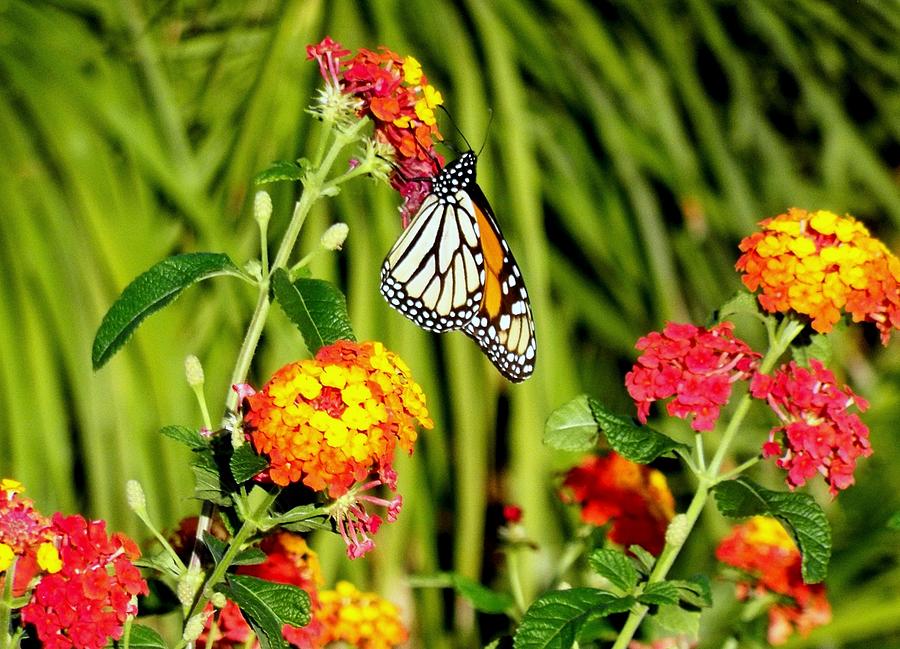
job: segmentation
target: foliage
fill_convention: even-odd
[[[548,488],[564,461],[541,445],[545,415],[577,394],[602,395],[611,412],[626,412],[619,368],[632,359],[634,338],[668,320],[702,319],[737,289],[733,244],[759,220],[793,204],[852,212],[883,232],[900,223],[900,193],[896,184],[898,11],[894,3],[675,2],[647,8],[643,2],[457,3],[414,1],[366,8],[348,2],[227,2],[160,8],[150,2],[33,4],[16,0],[2,7],[0,58],[4,217],[0,221],[0,301],[1,473],[18,476],[46,510],[85,511],[133,534],[139,529],[119,496],[127,478],[151,484],[148,507],[169,527],[195,507],[183,467],[193,452],[158,438],[158,422],[195,422],[194,402],[181,386],[181,359],[190,352],[203,358],[209,385],[225,385],[255,296],[241,282],[205,282],[146,323],[125,350],[96,374],[88,357],[94,333],[110,303],[132,279],[164,258],[210,249],[243,260],[258,246],[248,221],[252,178],[275,161],[314,154],[318,136],[305,109],[318,80],[302,48],[327,33],[355,47],[384,43],[416,54],[446,98],[455,121],[473,142],[487,134],[478,174],[529,280],[542,356],[533,380],[512,390],[503,385],[462,335],[433,338],[393,314],[377,295],[378,266],[399,230],[395,198],[384,185],[354,186],[314,210],[300,244],[313,242],[333,219],[351,224],[344,263],[325,255],[310,262],[314,274],[345,289],[350,317],[362,339],[379,338],[408,360],[431,398],[438,430],[405,465],[408,515],[387,532],[375,568],[342,568],[366,574],[376,590],[396,585],[402,576],[447,570],[480,582],[494,499],[522,504],[530,537],[552,553],[564,546],[563,519]],[[857,388],[872,400],[873,466],[845,500],[827,508],[837,522],[831,587],[836,605],[833,638],[850,646],[892,646],[900,604],[883,589],[897,577],[890,550],[897,538],[884,524],[899,507],[900,477],[892,475],[898,367],[896,348],[872,353],[862,334],[838,335],[836,361],[851,360]],[[472,617],[447,614],[437,591],[411,590],[422,646],[471,645],[477,631]],[[250,378],[263,378],[302,351],[288,319],[273,315]],[[273,240],[287,224],[294,188],[274,183]],[[701,546],[685,551],[692,570],[708,571],[711,559]],[[339,574],[341,548],[335,545],[321,555],[331,574]],[[521,586],[530,599],[545,586],[529,576]],[[710,538],[722,530],[719,518],[701,521]],[[743,460],[758,450],[738,439],[734,449]],[[525,567],[542,566],[543,556],[523,552]],[[224,394],[210,394],[216,414],[224,409]],[[269,178],[300,176],[297,164]],[[875,529],[878,541],[859,542]]]

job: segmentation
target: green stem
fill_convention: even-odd
[[[205,583],[202,591],[186,619],[190,619],[204,610],[207,604],[214,593],[214,589],[223,579],[226,572],[238,554],[242,549],[244,544],[259,528],[257,521],[264,516],[277,497],[278,492],[267,493],[266,497],[262,499],[257,507],[243,523],[241,527],[232,539],[222,559],[217,563]],[[182,641],[176,645],[176,649],[185,646],[186,642]]]
[[[6,573],[5,578],[2,596],[0,600],[0,649],[9,649],[11,646],[10,626],[12,605],[12,585],[15,577],[16,559],[14,558]]]
[[[315,201],[321,197],[327,176],[340,153],[350,142],[355,141],[368,120],[360,120],[346,131],[338,132],[332,146],[325,155],[320,166],[304,178],[302,195],[296,204],[289,224],[267,275],[260,282],[257,303],[235,365],[231,378],[231,385],[239,384],[245,380],[265,324],[270,306],[269,293],[269,279],[274,271],[279,268],[286,268],[287,263],[303,225]],[[233,412],[237,409],[238,394],[230,389],[226,401],[226,409]],[[324,136],[323,141],[329,139],[330,129]]]
[[[516,607],[516,613],[515,617],[516,621],[520,621],[527,608],[519,572],[521,567],[518,558],[521,549],[517,547],[512,547],[506,550],[506,560],[510,586]]]
[[[750,407],[752,400],[749,394],[744,394],[735,410],[715,454],[706,471],[699,473],[697,489],[685,514],[686,533],[679,534],[678,542],[672,543],[667,542],[648,579],[648,583],[655,583],[664,580],[680,553],[707,502],[711,488],[726,476],[736,474],[732,470],[720,477],[719,472],[729,449]],[[771,369],[793,340],[802,330],[804,325],[786,316],[770,339],[770,346],[765,356],[760,363],[759,372],[766,373]],[[612,649],[624,649],[628,646],[646,614],[649,608],[641,603],[633,608],[621,630]]]

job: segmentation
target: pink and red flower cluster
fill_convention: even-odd
[[[773,645],[784,644],[795,630],[805,635],[814,628],[829,623],[831,612],[823,584],[807,584],[803,581],[801,569],[801,554],[783,526],[775,519],[757,516],[742,524],[734,526],[732,533],[721,542],[716,551],[716,557],[721,561],[740,570],[745,576],[737,584],[737,599],[763,598],[774,594],[780,597],[769,609],[768,642]]]
[[[848,410],[854,404],[860,412],[867,410],[868,403],[846,386],[839,386],[833,373],[813,358],[808,369],[793,361],[783,366],[771,376],[759,373],[752,378],[750,392],[756,398],[766,400],[783,424],[772,429],[763,450],[764,457],[777,457],[776,465],[788,471],[787,482],[793,488],[802,485],[819,472],[826,478],[832,496],[853,484],[857,458],[872,455],[868,430],[857,414]]]
[[[42,646],[52,649],[99,649],[106,646],[110,639],[120,639],[126,618],[137,613],[136,595],[148,593],[148,586],[132,562],[141,555],[134,541],[121,534],[107,535],[105,522],[87,520],[80,516],[64,516],[58,513],[49,520],[34,509],[32,500],[22,497],[23,486],[10,478],[0,481],[0,587],[14,569],[12,594],[29,600],[21,610],[22,622],[33,625]]]
[[[68,649],[72,648],[99,649],[106,646],[109,640],[121,638],[126,618],[137,613],[136,595],[148,593],[148,586],[132,562],[140,557],[140,551],[132,540],[119,533],[108,536],[105,521],[89,521],[78,515],[66,516],[58,513],[53,516],[51,528],[61,561],[60,571],[42,575],[29,602],[21,611],[24,622],[34,625],[42,645],[50,649]]]
[[[676,397],[666,405],[670,415],[686,419],[693,416],[691,427],[697,431],[713,430],[721,409],[729,400],[734,382],[748,379],[756,369],[760,356],[745,343],[733,335],[733,323],[723,322],[707,329],[689,324],[668,323],[662,332],[653,332],[639,339],[635,346],[643,352],[630,372],[626,375],[625,384],[638,409],[638,417],[642,423],[646,423],[651,403],[657,400]]]
[[[430,182],[421,180],[433,176],[437,168],[443,166],[443,158],[434,151],[433,141],[442,140],[433,110],[443,102],[440,92],[428,83],[419,63],[411,56],[403,57],[382,46],[376,51],[361,48],[355,56],[347,58],[350,52],[327,36],[321,43],[307,47],[307,57],[318,61],[322,75],[326,82],[344,94],[359,99],[358,116],[369,116],[375,123],[375,138],[394,147],[396,167],[390,178],[392,185],[405,200],[401,210],[405,226],[430,191]]]
[[[666,527],[674,515],[674,500],[664,475],[658,470],[631,462],[613,451],[603,456],[590,456],[579,465],[569,470],[563,482],[563,500],[581,504],[581,519],[586,523],[598,526],[612,523],[607,538],[622,546],[638,545],[657,556],[664,546]]]

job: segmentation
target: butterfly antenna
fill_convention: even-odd
[[[480,157],[481,153],[486,145],[490,128],[491,127],[494,115],[493,110],[489,108],[488,110],[489,114],[489,119],[482,144],[477,153],[475,157]]]
[[[469,151],[473,151],[472,147],[466,138],[453,119],[452,116],[445,106],[441,105],[439,106],[447,116],[454,128],[460,136],[464,141]]]

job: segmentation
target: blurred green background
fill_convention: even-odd
[[[414,625],[411,646],[470,647],[500,628],[496,619],[477,619],[467,605],[434,591],[410,590],[405,577],[449,568],[503,587],[503,571],[493,553],[500,503],[521,504],[529,533],[542,547],[529,558],[525,588],[530,595],[545,587],[574,521],[554,496],[560,472],[578,460],[542,448],[543,421],[552,409],[586,390],[625,413],[633,410],[621,383],[637,337],[671,319],[704,321],[739,286],[736,243],[760,220],[795,206],[853,213],[896,249],[900,210],[900,4],[894,0],[674,1],[616,0],[376,1],[137,2],[2,0],[0,12],[0,473],[21,479],[42,510],[82,511],[142,539],[147,535],[125,506],[124,483],[133,477],[145,484],[153,517],[166,529],[197,510],[186,454],[156,433],[163,424],[200,425],[199,415],[183,379],[183,358],[195,353],[205,364],[210,405],[221,412],[231,367],[254,301],[249,287],[227,280],[205,283],[145,324],[124,351],[96,374],[90,368],[90,342],[104,312],[129,280],[165,256],[195,250],[224,251],[241,263],[257,254],[250,179],[273,160],[298,158],[314,147],[320,132],[305,110],[320,80],[316,64],[305,60],[305,46],[329,35],[352,49],[381,45],[418,58],[469,142],[486,141],[478,176],[520,261],[532,298],[540,350],[535,376],[519,387],[505,383],[463,334],[428,335],[388,308],[377,291],[379,264],[400,228],[396,195],[386,186],[363,181],[317,208],[306,227],[300,253],[310,250],[327,226],[340,219],[352,227],[343,255],[318,258],[312,270],[344,286],[358,336],[383,340],[406,359],[428,395],[438,426],[422,436],[416,456],[399,464],[405,514],[379,532],[379,550],[366,560],[348,564],[333,537],[316,539],[328,581],[346,575],[398,602]],[[813,487],[835,527],[835,552],[828,584],[835,622],[792,646],[900,647],[900,537],[884,523],[900,506],[896,421],[900,412],[898,343],[882,349],[871,332],[852,327],[837,337],[836,365],[856,391],[869,398],[874,456],[861,464],[856,486],[832,503],[820,485]],[[254,367],[256,385],[283,363],[305,355],[301,339],[275,309]],[[728,527],[711,511],[677,569],[683,574],[712,571],[712,546]],[[298,187],[274,185],[273,241],[287,221]],[[718,629],[735,612],[726,601],[705,617],[709,647],[721,641]],[[752,453],[762,438],[763,421],[744,449]],[[675,474],[672,487],[681,498],[690,486]]]

